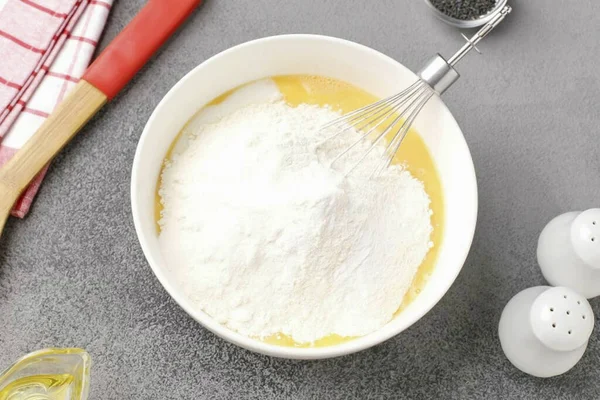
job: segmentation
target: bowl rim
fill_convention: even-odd
[[[337,357],[361,351],[381,343],[409,328],[431,310],[448,291],[462,269],[473,242],[478,212],[478,194],[476,176],[471,154],[461,129],[458,125],[457,145],[464,147],[469,158],[470,168],[465,172],[474,183],[471,200],[474,206],[472,210],[472,224],[464,233],[469,235],[468,245],[461,251],[459,267],[456,267],[451,279],[447,280],[444,287],[437,291],[423,307],[398,330],[390,330],[380,329],[364,336],[334,346],[304,348],[298,347],[289,347],[271,344],[242,335],[219,323],[215,319],[204,313],[193,309],[184,294],[169,282],[163,269],[154,258],[145,237],[145,233],[142,226],[138,195],[135,185],[142,173],[140,163],[141,156],[150,131],[160,109],[174,98],[179,87],[186,84],[189,78],[207,64],[217,62],[220,58],[244,48],[269,41],[306,40],[326,41],[338,45],[354,47],[375,57],[379,57],[406,69],[400,62],[372,48],[352,41],[329,36],[309,34],[287,34],[260,38],[236,45],[211,57],[195,67],[181,78],[164,96],[153,111],[146,124],[138,142],[132,166],[130,197],[133,220],[137,236],[144,255],[154,274],[165,290],[185,312],[207,329],[223,339],[246,349],[270,356],[293,359],[319,359]],[[454,119],[448,108],[442,102],[441,107]]]

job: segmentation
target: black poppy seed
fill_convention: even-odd
[[[477,19],[487,14],[496,6],[497,0],[430,0],[434,7],[450,17],[462,20],[472,20]]]

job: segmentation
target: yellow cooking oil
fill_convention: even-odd
[[[72,374],[56,374],[54,375],[36,375],[24,377],[13,381],[4,388],[0,390],[0,400],[68,400],[72,399],[71,394],[71,388],[74,378]]]
[[[432,211],[431,220],[433,228],[431,239],[433,246],[420,266],[409,290],[404,297],[401,305],[395,315],[399,314],[418,296],[435,266],[443,234],[444,209],[441,182],[432,158],[426,145],[415,129],[411,127],[393,160],[393,164],[402,164],[411,174],[422,182],[431,200],[430,207]],[[306,75],[273,76],[272,78],[283,95],[283,99],[291,106],[296,106],[300,104],[310,104],[324,106],[346,113],[375,102],[378,98],[357,87],[342,81],[326,77]],[[297,343],[287,335],[277,334],[263,340],[268,343],[282,346],[297,347],[322,347],[336,345],[352,340],[354,337],[343,337],[336,335],[330,335],[311,343]],[[155,216],[158,227],[162,207],[158,190],[162,182],[158,181],[155,205]],[[235,89],[213,100],[209,105],[216,105],[224,101]],[[166,161],[170,158],[174,146],[181,134],[176,139],[166,155]]]
[[[37,351],[28,354],[18,360],[6,370],[0,373],[0,400],[86,400],[89,389],[90,356],[84,349],[59,349],[51,348]]]

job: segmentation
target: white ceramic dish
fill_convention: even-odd
[[[185,311],[204,326],[221,337],[242,347],[265,354],[284,358],[313,359],[333,357],[356,352],[376,345],[407,329],[429,311],[444,295],[460,272],[471,245],[476,223],[477,207],[477,191],[475,174],[471,156],[461,131],[454,118],[439,98],[432,98],[414,124],[430,149],[442,179],[445,207],[445,223],[443,240],[436,267],[421,294],[397,317],[381,329],[368,335],[339,345],[319,348],[295,348],[272,345],[239,334],[221,325],[208,315],[194,308],[169,273],[160,252],[154,218],[155,192],[161,165],[169,147],[184,124],[201,108],[217,96],[244,83],[271,76],[290,74],[309,74],[333,77],[353,84],[381,97],[390,95],[411,84],[416,78],[415,74],[394,60],[370,48],[351,42],[329,37],[309,35],[286,35],[261,39],[240,45],[216,55],[191,71],[172,88],[157,106],[146,125],[139,142],[133,165],[131,189],[132,212],[138,237],[145,255],[156,276],[167,291]]]

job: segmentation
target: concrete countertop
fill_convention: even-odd
[[[116,100],[102,110],[54,162],[31,213],[25,220],[10,220],[0,246],[0,370],[29,351],[51,346],[86,348],[93,358],[91,399],[371,399],[380,398],[433,399],[594,399],[600,397],[600,322],[581,362],[565,376],[544,380],[531,378],[516,370],[503,356],[496,333],[501,310],[512,296],[526,287],[545,284],[535,260],[536,238],[546,222],[562,212],[600,206],[600,68],[600,1],[552,2],[545,0],[513,0],[514,13],[480,46],[484,56],[471,55],[458,66],[463,77],[444,97],[464,131],[476,165],[480,195],[478,227],[470,256],[451,290],[434,309],[409,330],[379,346],[351,356],[316,362],[280,360],[247,352],[214,336],[196,323],[175,304],[154,277],[139,248],[130,214],[129,191],[130,170],[137,141],[148,116],[168,89],[187,72],[212,55],[247,40],[282,33],[318,33],[350,39],[382,51],[415,70],[435,52],[449,55],[463,43],[458,32],[435,19],[421,0],[303,0],[208,0]],[[102,42],[105,47],[143,5],[142,0],[116,1]],[[597,316],[600,300],[591,301]]]

